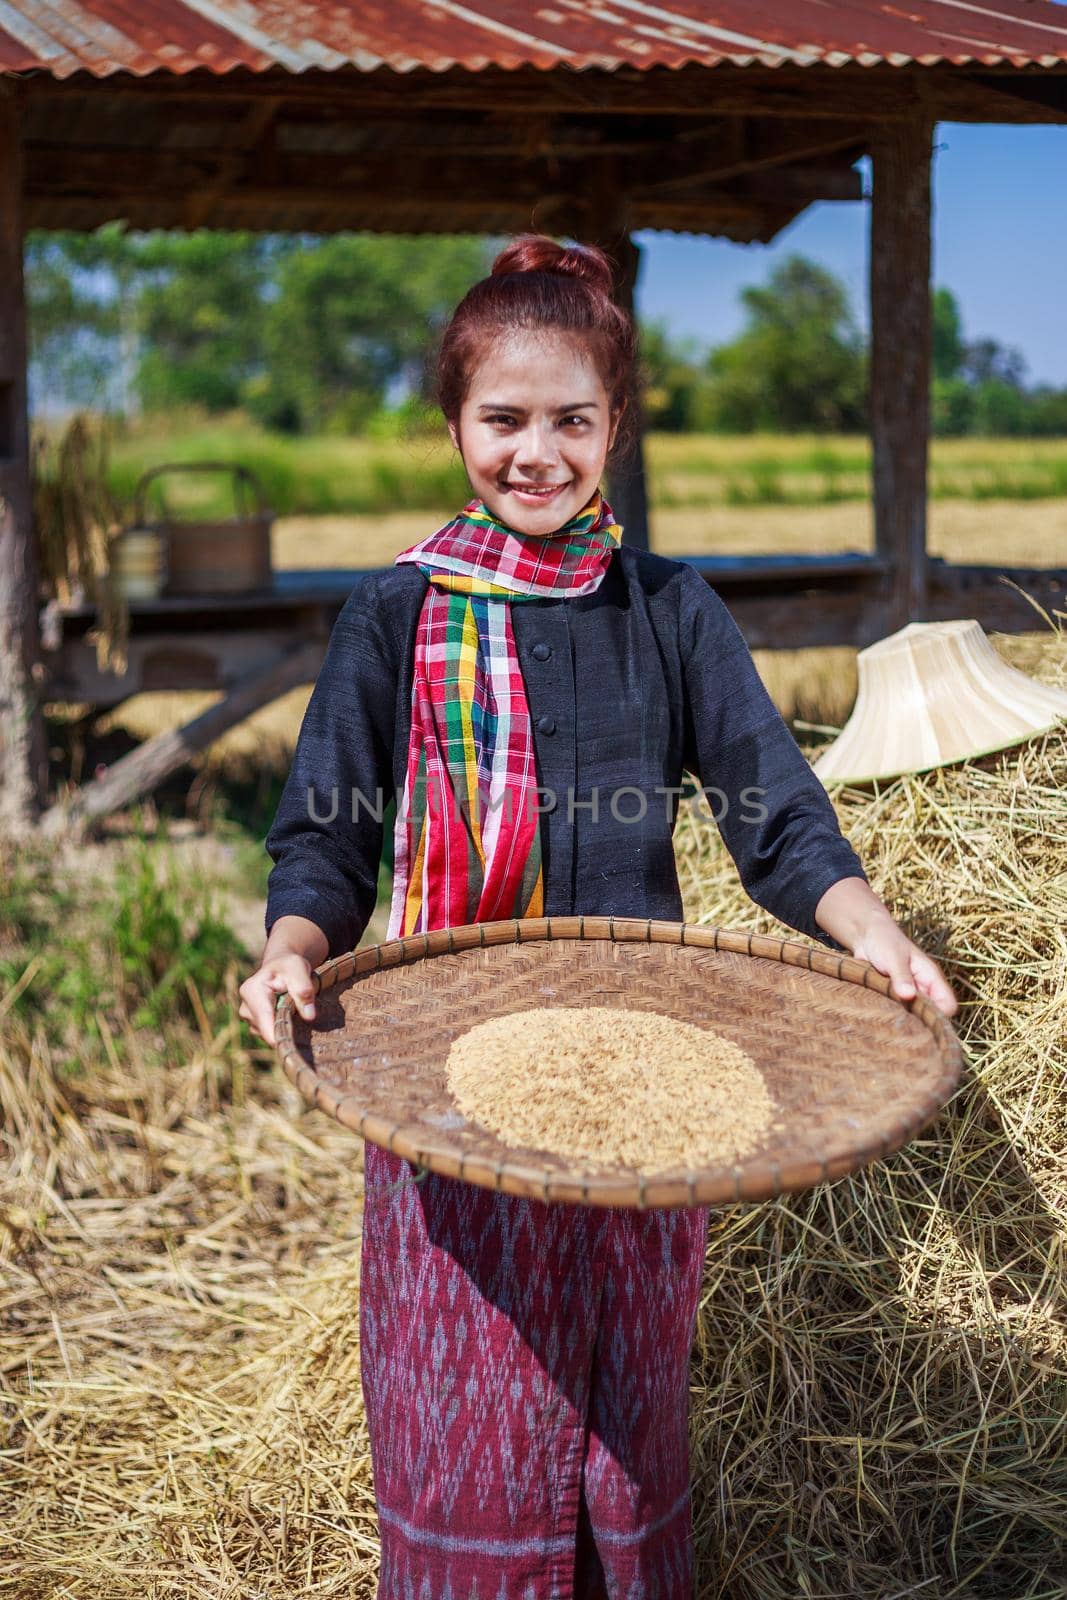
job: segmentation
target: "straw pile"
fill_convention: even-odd
[[[1067,1584],[1063,1551],[1067,1361],[1063,1283],[1067,1182],[1063,1114],[1067,1005],[1067,742],[1060,733],[999,757],[838,799],[842,818],[878,889],[945,966],[964,1003],[958,1023],[971,1057],[968,1079],[940,1123],[885,1165],[805,1197],[713,1214],[692,1378],[692,1436],[698,1600],[1062,1600]],[[18,1600],[219,1600],[371,1599],[375,1591],[377,1539],[358,1359],[359,1141],[293,1091],[270,1050],[241,1047],[236,1020],[165,1038],[117,1024],[101,1049],[56,1049],[15,1021],[7,993],[0,1008],[0,1112],[5,1130],[0,1196],[0,1587]],[[773,926],[745,897],[709,823],[680,825],[680,866],[689,914],[736,926]],[[1052,681],[1067,681],[1067,644],[1060,637],[1014,662]]]
[[[708,1030],[667,1016],[612,1007],[538,1007],[518,1013],[489,1018],[454,1039],[446,1065],[446,1083],[464,1114],[515,1147],[548,1150],[576,1164],[623,1165],[643,1173],[731,1162],[752,1152],[770,1127],[775,1105],[752,1058],[735,1043]]]
[[[956,1023],[970,1063],[962,1087],[937,1124],[894,1158],[848,1181],[782,1202],[713,1216],[705,1292],[698,1323],[692,1434],[697,1538],[707,1591],[755,1600],[797,1600],[795,1596],[1023,1600],[1067,1594],[1067,1305],[1064,1294],[1067,1162],[1067,733],[1062,728],[1023,747],[929,774],[833,795],[839,815],[872,880],[911,936],[939,960],[962,1003]],[[687,818],[679,830],[679,869],[689,917],[761,930],[776,927],[744,894],[713,826]],[[1046,682],[1067,684],[1067,634],[995,642],[1008,660]]]

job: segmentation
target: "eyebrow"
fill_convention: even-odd
[[[521,412],[526,408],[505,402],[492,402],[479,405],[479,411],[484,412],[500,411]],[[598,405],[597,401],[574,402],[554,409],[562,412],[570,412],[585,409],[596,409]]]

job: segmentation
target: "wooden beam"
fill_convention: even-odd
[[[251,156],[260,170],[273,165],[274,151],[269,137],[280,103],[277,99],[266,98],[245,108],[239,128],[233,133],[225,153],[220,152],[219,167],[214,177],[198,191],[194,191],[186,197],[186,227],[190,230],[200,229],[220,194],[244,175],[245,159]]]
[[[41,818],[40,833],[50,838],[98,820],[157,787],[165,778],[246,717],[296,686],[314,679],[321,661],[321,650],[316,644],[300,641],[280,656],[273,656],[233,683],[222,700],[182,727],[159,734],[113,764],[101,779],[85,786],[72,797],[51,809]]]
[[[534,68],[434,71],[424,69],[402,74],[341,69],[293,74],[280,69],[259,73],[238,69],[220,76],[207,70],[178,76],[160,72],[140,77],[118,73],[87,86],[81,74],[62,80],[42,74],[25,85],[36,104],[51,98],[90,97],[95,104],[103,97],[221,103],[281,95],[287,103],[392,115],[400,104],[408,115],[452,109],[484,114],[487,106],[504,106],[509,114],[682,116],[743,115],[860,119],[868,122],[907,121],[923,108],[937,120],[1055,123],[1064,119],[1060,109],[1010,94],[1013,86],[1067,75],[1067,67],[994,68],[979,72],[949,65],[740,67],[725,63],[713,68],[700,66],[546,71]]]
[[[0,84],[0,834],[20,838],[33,826],[47,790],[47,749],[35,678],[39,660],[36,559],[33,538],[26,399],[26,321],[23,272],[22,164],[18,98],[10,89]]]
[[[330,232],[360,230],[411,234],[500,233],[531,229],[584,236],[585,212],[581,192],[544,192],[524,200],[495,201],[393,194],[355,202],[343,190],[310,193],[294,189],[223,191],[200,225],[243,230]],[[752,200],[740,195],[649,203],[633,198],[631,228],[663,228],[725,237],[741,242],[768,242],[818,195],[810,192],[802,199],[795,196]],[[37,228],[93,229],[110,220],[125,219],[134,227],[180,229],[188,225],[183,195],[160,187],[102,197],[90,195],[28,196],[26,206],[27,225]]]
[[[870,400],[876,552],[889,567],[886,633],[926,616],[926,516],[931,330],[931,122],[917,117],[910,125],[880,130],[874,146],[870,258],[871,333]]]
[[[305,195],[313,202],[344,207],[397,202],[409,206],[464,196],[468,203],[528,204],[546,191],[580,197],[590,182],[590,168],[618,158],[601,156],[595,147],[580,157],[565,157],[552,151],[530,158],[519,149],[487,158],[473,143],[469,148],[428,155],[425,139],[419,149],[403,148],[384,155],[356,152],[328,153],[276,151],[266,174],[261,153],[228,150],[169,151],[150,148],[32,145],[26,148],[26,190],[29,197],[81,196],[99,198],[165,191],[188,204],[187,196],[203,196],[205,205],[226,193],[270,205]],[[624,161],[626,190],[653,201],[673,190],[684,204],[696,197],[713,204],[718,197],[744,200],[746,193],[791,196],[806,202],[816,198],[855,198],[862,192],[851,164],[863,152],[864,140],[854,129],[819,159],[806,161],[783,146],[775,154],[746,163],[718,163],[719,171],[688,150],[681,161],[668,145],[652,140]]]
[[[838,123],[834,134],[829,127],[817,140],[804,133],[805,124],[785,125],[789,135],[784,138],[781,123],[776,138],[759,141],[748,154],[731,159],[721,148],[713,154],[705,154],[701,148],[684,150],[684,160],[679,160],[676,153],[662,152],[657,169],[642,180],[641,187],[646,194],[655,195],[670,189],[697,183],[717,184],[758,174],[789,178],[795,173],[851,171],[848,163],[864,153],[868,137],[866,129],[850,129]],[[840,160],[832,167],[822,157],[845,154],[849,160]]]

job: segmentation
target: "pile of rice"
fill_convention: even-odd
[[[705,1028],[666,1016],[614,1007],[541,1007],[486,1019],[453,1041],[446,1066],[447,1085],[465,1116],[497,1134],[507,1145],[545,1150],[575,1163],[626,1166],[643,1173],[736,1161],[756,1149],[770,1127],[775,1108],[758,1067],[739,1045]]]

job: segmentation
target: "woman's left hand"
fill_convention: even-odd
[[[929,999],[949,1018],[958,1011],[958,1001],[936,962],[909,939],[891,917],[886,916],[871,925],[853,946],[853,956],[868,962],[892,981],[892,991],[899,1000],[909,1001],[919,994]]]

